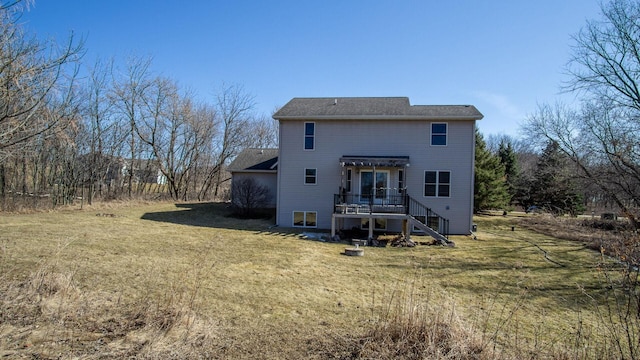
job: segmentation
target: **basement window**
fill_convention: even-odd
[[[313,228],[317,227],[317,212],[313,211],[293,211],[293,227],[309,227]]]

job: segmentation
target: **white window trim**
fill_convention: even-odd
[[[317,168],[304,168],[304,177],[303,181],[304,185],[310,186],[314,186],[318,184],[318,173]],[[315,170],[314,183],[307,183],[307,173],[306,175],[307,170]]]
[[[316,211],[293,211],[292,214],[292,227],[299,228],[317,228],[318,222],[318,212]],[[316,215],[316,225],[314,226],[308,226],[306,225],[307,221],[307,214],[310,213],[315,213]],[[295,222],[295,213],[303,213],[303,224],[305,225],[296,225]]]
[[[447,122],[431,122],[429,126],[429,140],[430,146],[439,147],[444,147],[448,146],[449,133],[448,124]],[[445,143],[446,144],[442,145],[433,144],[433,134],[434,136],[433,129],[433,125],[437,125],[439,124],[444,124],[445,126],[445,134],[444,132],[445,139]],[[443,134],[439,133],[435,135],[441,135]]]
[[[306,151],[315,151],[316,147],[316,122],[312,122],[306,121],[308,122],[304,122],[303,129],[303,150]],[[313,146],[311,149],[307,149],[306,146],[306,140],[307,136],[311,136],[313,139]],[[306,132],[306,125],[308,124],[313,124],[313,135],[307,135]]]
[[[423,189],[422,190],[424,199],[425,198],[451,198],[452,188],[452,171],[450,170],[425,170],[423,174],[423,183],[422,185]],[[425,195],[424,187],[426,184],[425,180],[426,174],[426,172],[436,172],[436,183],[435,195],[433,196],[429,196]],[[440,182],[439,183],[440,176],[439,176],[441,172],[448,172],[449,174],[449,195],[447,196],[438,196],[439,192]]]

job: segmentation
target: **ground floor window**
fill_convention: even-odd
[[[449,197],[450,195],[451,174],[450,171],[425,171],[424,182],[424,197]]]
[[[374,230],[386,230],[387,228],[387,219],[381,219],[375,218],[373,219],[374,223]],[[362,218],[361,221],[361,228],[365,230],[369,228],[369,218]]]
[[[293,227],[317,227],[317,212],[313,211],[293,211]]]

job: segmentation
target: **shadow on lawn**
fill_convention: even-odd
[[[142,214],[141,219],[182,225],[215,228],[219,228],[241,230],[250,230],[263,231],[274,225],[274,218],[266,219],[240,219],[232,216],[233,212],[227,203],[213,202],[208,203],[179,203],[175,204],[177,210],[158,212],[153,212]]]

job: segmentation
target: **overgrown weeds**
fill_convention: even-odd
[[[594,301],[595,309],[599,316],[599,322],[583,322],[580,316],[574,326],[552,336],[548,332],[549,319],[544,316],[528,331],[522,320],[530,315],[526,305],[530,299],[527,290],[515,295],[508,301],[495,294],[485,296],[475,304],[476,312],[459,311],[456,303],[447,292],[434,295],[433,288],[420,292],[413,282],[403,288],[396,288],[381,297],[382,304],[372,306],[371,321],[361,337],[333,339],[334,348],[342,350],[340,357],[335,353],[326,358],[375,359],[549,359],[559,360],[572,359],[638,359],[638,322],[637,303],[630,304],[627,296],[620,296],[613,302]]]
[[[574,358],[606,358],[635,359],[640,358],[640,290],[639,274],[640,258],[640,235],[627,220],[621,220],[590,218],[586,219],[542,217],[521,218],[520,224],[538,232],[559,238],[583,243],[588,248],[600,252],[600,260],[596,267],[599,277],[599,291],[595,293],[583,290],[584,297],[590,299],[590,311],[598,317],[591,327],[580,321],[576,326],[570,348]],[[599,346],[594,346],[595,341]]]
[[[455,301],[446,302],[431,296],[430,292],[424,293],[419,292],[415,283],[408,284],[408,288],[397,288],[382,296],[382,305],[372,312],[373,322],[359,342],[357,358],[376,359],[477,359],[488,352],[486,346],[482,342],[480,336],[467,326],[457,313]],[[485,354],[483,358],[490,358]]]
[[[626,219],[616,220],[610,220],[595,218],[581,218],[537,216],[519,218],[518,223],[524,227],[545,235],[582,243],[588,248],[599,252],[603,251],[606,255],[614,257],[633,266],[640,266],[640,235]]]
[[[630,255],[618,254],[618,256],[629,261],[625,263],[613,264],[604,257],[604,247],[602,253],[602,260],[599,266],[601,279],[604,286],[601,299],[588,294],[584,294],[590,298],[595,313],[598,318],[604,340],[604,349],[610,357],[636,359],[640,358],[640,288],[639,277],[638,260],[636,254]]]
[[[147,296],[134,299],[124,299],[120,294],[80,289],[74,280],[75,273],[61,272],[53,265],[45,265],[35,270],[27,280],[3,284],[0,296],[0,354],[4,357],[69,358],[79,356],[87,358],[182,358],[212,357],[216,349],[214,341],[217,329],[212,320],[201,315],[193,305],[198,292],[196,288],[169,289],[164,300],[160,302]]]

